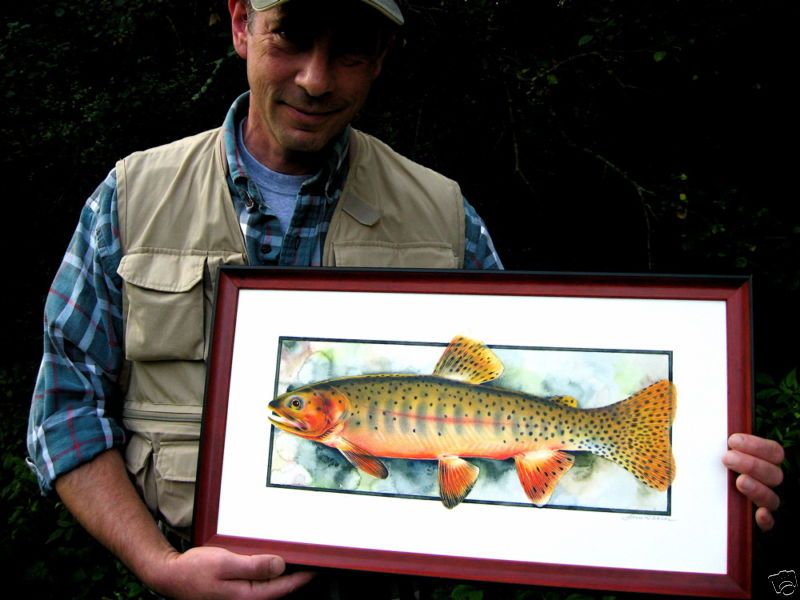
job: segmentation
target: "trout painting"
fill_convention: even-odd
[[[552,392],[553,382],[516,366],[509,369],[497,353],[480,342],[459,336],[451,340],[430,372],[380,371],[385,362],[379,355],[368,365],[350,367],[343,377],[330,363],[330,352],[316,357],[316,368],[269,402],[270,422],[289,438],[277,438],[275,445],[278,456],[294,441],[297,470],[304,461],[309,466],[304,483],[314,488],[313,479],[328,480],[319,487],[329,490],[375,489],[374,482],[397,480],[397,494],[423,498],[435,494],[448,509],[474,497],[518,503],[520,493],[508,490],[514,483],[528,505],[547,506],[562,483],[571,490],[580,489],[581,481],[609,470],[621,483],[615,487],[636,486],[634,496],[641,499],[645,508],[652,508],[652,497],[665,496],[676,474],[669,433],[676,409],[676,390],[662,364],[668,364],[664,354],[644,355],[645,364],[658,364],[644,386],[603,406],[583,407],[579,395],[570,393],[576,384],[567,385],[564,393],[537,394],[512,386],[515,379],[539,379],[539,386]],[[309,347],[282,357],[282,369],[297,371],[314,362],[315,353]],[[627,355],[579,353],[594,361],[632,361]],[[617,365],[611,372],[619,380],[626,371]],[[510,363],[517,355],[507,349]],[[561,494],[570,507],[569,492]],[[549,352],[558,358],[571,354]],[[301,342],[289,341],[290,350]],[[336,460],[336,453],[348,461]]]

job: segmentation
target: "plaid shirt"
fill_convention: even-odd
[[[28,463],[36,474],[43,492],[51,491],[56,478],[110,448],[124,443],[125,433],[119,422],[122,400],[117,381],[124,358],[122,343],[122,281],[117,271],[122,255],[117,218],[116,174],[113,169],[85,204],[76,230],[49,292],[45,307],[43,356],[34,392],[28,430]],[[278,220],[245,172],[236,144],[237,123],[247,114],[249,97],[247,93],[234,102],[224,122],[226,153],[229,166],[228,184],[246,241],[248,260],[255,265],[318,266],[321,261],[320,253],[333,211],[346,178],[349,131],[345,131],[334,143],[327,160],[319,172],[302,184],[292,220],[286,232],[282,231]],[[465,269],[496,269],[502,267],[484,223],[465,199]]]

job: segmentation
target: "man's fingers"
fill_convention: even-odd
[[[773,464],[778,465],[784,460],[784,451],[781,445],[775,441],[766,439],[753,435],[737,433],[730,436],[729,441],[729,447],[740,452],[760,458]]]
[[[779,485],[783,479],[783,472],[780,467],[764,459],[736,450],[729,450],[723,457],[723,463],[729,468],[739,473],[746,474],[768,486],[773,487]]]
[[[765,507],[761,507],[757,509],[755,515],[755,519],[758,526],[762,531],[767,531],[771,530],[774,526],[775,522],[774,518],[770,510]]]
[[[251,584],[251,589],[255,598],[262,598],[266,600],[274,598],[280,598],[293,592],[308,583],[314,576],[313,572],[302,571],[279,577],[269,581],[253,581]]]
[[[764,507],[770,511],[775,511],[779,506],[780,500],[777,494],[769,487],[758,481],[748,475],[744,474],[738,476],[736,480],[737,489],[759,507]]]
[[[226,563],[224,567],[224,578],[231,580],[269,581],[278,577],[285,571],[285,562],[281,557],[270,555],[255,555],[249,556],[230,553],[226,558]]]

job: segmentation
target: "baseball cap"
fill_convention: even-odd
[[[398,25],[404,24],[404,18],[398,6],[394,0],[361,0],[366,4],[377,10]],[[251,0],[253,9],[257,11],[262,11],[270,9],[288,1],[289,0]]]

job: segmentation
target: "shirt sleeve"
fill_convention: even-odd
[[[124,430],[110,415],[118,402],[117,381],[123,358],[120,344],[122,339],[121,280],[116,272],[121,258],[116,206],[116,175],[113,170],[87,201],[81,213],[78,225],[48,294],[45,305],[43,355],[34,390],[27,433],[28,464],[36,474],[42,491],[48,494],[59,476],[89,461],[102,452],[124,442]]]
[[[504,269],[501,260],[495,249],[490,235],[483,220],[464,197],[465,229],[465,244],[464,269]]]

